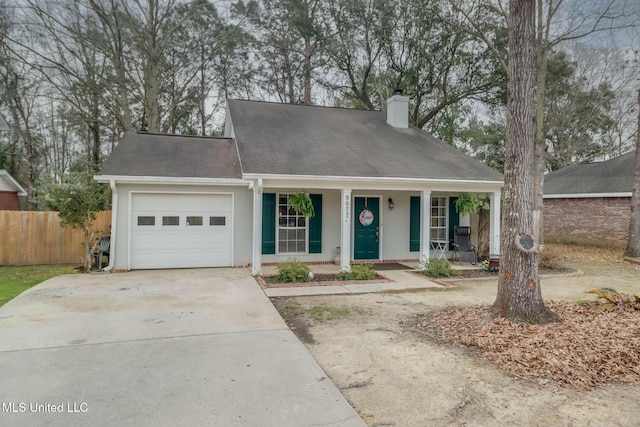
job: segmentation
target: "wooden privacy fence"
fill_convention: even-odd
[[[0,265],[70,264],[77,263],[81,266],[85,248],[82,245],[84,239],[81,231],[70,227],[60,227],[58,213],[47,211],[0,211]],[[109,235],[111,219],[111,211],[98,212],[93,229],[103,233],[95,235]]]

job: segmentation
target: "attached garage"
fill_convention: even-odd
[[[233,265],[233,194],[202,194],[152,193],[131,193],[130,256],[131,269],[191,268],[200,267],[227,267]]]

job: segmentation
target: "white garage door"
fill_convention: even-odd
[[[233,200],[231,195],[223,194],[164,194],[141,193],[132,195],[131,244],[131,269],[151,269],[232,266],[232,214]]]

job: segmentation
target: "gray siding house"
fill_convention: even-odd
[[[408,97],[394,95],[388,102],[387,112],[235,100],[228,100],[224,138],[126,133],[95,179],[109,184],[113,193],[112,248],[108,270],[234,266],[251,266],[253,274],[259,274],[262,265],[276,263],[294,257],[307,263],[330,263],[337,256],[342,267],[347,269],[352,262],[411,261],[440,257],[449,249],[455,225],[469,223],[469,217],[459,217],[452,205],[460,193],[489,194],[491,201],[490,252],[499,255],[501,175],[422,130],[408,124]],[[315,216],[307,219],[288,206],[289,196],[301,192],[309,193],[314,205]]]

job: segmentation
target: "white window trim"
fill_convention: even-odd
[[[445,223],[444,227],[434,227],[430,226],[430,240],[448,240],[449,239],[448,235],[449,231],[449,196],[437,196],[431,195],[430,200],[429,206],[430,212],[433,207],[433,199],[444,199],[445,219]],[[444,228],[445,232],[445,239],[436,239],[433,230],[443,229]],[[435,217],[432,215],[429,216],[431,220]],[[437,218],[441,218],[439,215]]]
[[[279,212],[280,204],[280,198],[283,194],[289,196],[296,193],[288,192],[283,192],[281,193],[276,193],[276,207],[275,205],[276,213],[275,218],[276,224],[276,240],[275,244],[276,246],[276,255],[292,256],[309,255],[309,218],[305,218],[305,248],[303,252],[280,252],[280,229],[281,229],[279,221],[280,216]],[[295,227],[282,227],[282,229],[289,230],[293,229],[298,230],[303,228],[297,226]]]

